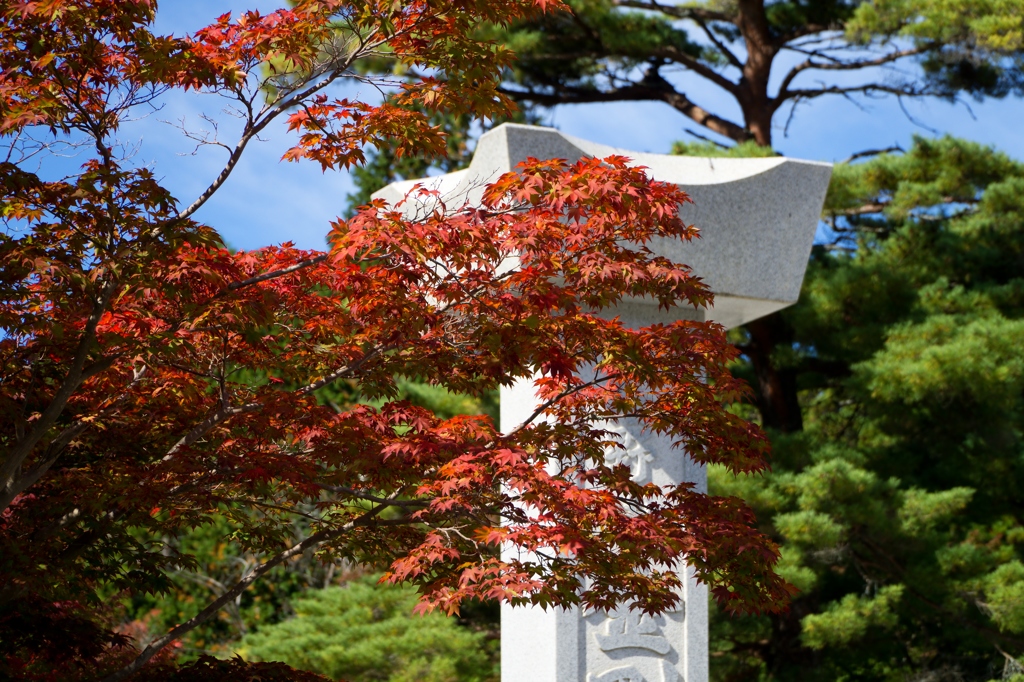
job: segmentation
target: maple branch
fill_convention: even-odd
[[[316,517],[308,513],[296,509],[248,498],[226,497],[217,496],[212,499],[228,502],[250,505],[257,507],[263,507],[302,517],[314,522],[323,522],[324,518],[320,517]]]
[[[418,507],[420,508],[429,506],[431,500],[398,500],[393,498],[384,498],[368,494],[346,486],[340,486],[318,483],[317,487],[321,488],[328,491],[335,492],[350,496],[367,501],[399,507]]]
[[[69,441],[84,430],[86,422],[81,420],[64,431],[51,443],[48,454],[27,472],[18,473],[28,456],[59,418],[71,397],[85,380],[111,367],[117,358],[113,356],[101,359],[88,366],[85,364],[96,340],[96,330],[100,320],[107,310],[116,287],[116,277],[108,275],[94,300],[93,309],[88,317],[69,369],[60,387],[27,436],[22,437],[4,459],[0,472],[0,509],[6,509],[18,495],[36,482],[52,467]],[[109,133],[109,116],[105,119],[96,119],[77,97],[70,98],[83,121],[79,127],[93,138],[94,145],[108,174],[117,170],[111,149],[105,141]],[[120,224],[120,208],[114,197],[111,183],[104,181],[101,194],[106,207],[106,217],[111,236]],[[135,102],[136,89],[131,91],[114,111],[115,115]],[[102,244],[90,237],[90,241],[99,252],[105,250]],[[61,85],[67,91],[69,86],[61,80]],[[76,229],[72,221],[68,221],[72,230]],[[143,98],[137,102],[151,101]]]
[[[258,402],[254,402],[227,409],[222,405],[212,412],[201,422],[188,431],[185,435],[176,442],[162,459],[163,462],[169,461],[183,449],[191,446],[217,425],[221,423],[230,417],[255,411],[263,405]]]
[[[218,137],[219,129],[219,122],[211,116],[203,113],[198,116],[212,126],[212,132],[200,130],[199,134],[192,132],[186,125],[186,120],[184,116],[180,117],[177,123],[166,120],[160,121],[181,131],[186,138],[196,143],[195,147],[191,153],[192,156],[196,156],[200,148],[204,146],[212,146],[219,147],[225,150],[230,154],[232,149],[229,145],[220,141]]]
[[[166,498],[171,499],[182,493],[197,489],[206,481],[216,476],[237,472],[235,468],[210,470],[202,476],[194,480],[176,485],[166,493]],[[81,517],[82,513],[80,508],[76,507],[32,535],[32,541],[39,541],[51,535],[58,530]],[[83,533],[68,545],[58,558],[60,562],[73,558],[101,535],[94,529]],[[116,521],[124,515],[124,509],[110,510],[100,518],[109,521]]]
[[[300,104],[303,100],[325,88],[343,75],[353,63],[367,52],[387,42],[387,40],[370,41],[361,37],[359,47],[341,60],[332,64],[329,71],[315,75],[309,80],[322,79],[301,90],[294,90],[268,109],[254,117],[250,109],[244,132],[229,155],[227,163],[211,184],[186,208],[173,218],[172,222],[184,220],[190,217],[215,194],[226,181],[237,164],[248,143],[261,132],[275,119],[287,110]]]
[[[215,179],[208,186],[192,203],[173,218],[171,222],[179,222],[187,219],[206,203],[220,188],[226,181],[239,161],[248,143],[278,115],[283,112],[284,108],[276,108],[257,125],[251,116],[246,124],[244,132],[229,154],[227,162]],[[324,83],[319,87],[325,87],[329,83]]]
[[[329,540],[334,539],[358,527],[366,525],[389,506],[380,505],[339,528],[329,529],[315,533],[265,562],[238,581],[191,619],[176,626],[145,648],[132,663],[103,679],[102,682],[119,682],[127,678],[139,670],[165,646],[186,634],[218,612],[226,604],[240,594],[258,579],[277,566],[309,549]]]
[[[231,408],[225,407],[222,400],[221,406],[210,412],[205,419],[187,432],[167,453],[161,460],[165,462],[174,458],[181,450],[190,446],[196,442],[217,425],[234,416],[255,412],[264,406],[261,401],[255,401]],[[334,372],[295,390],[293,394],[299,396],[307,395],[358,369],[368,361],[384,352],[397,348],[397,346],[380,346],[363,355],[359,360],[344,366]]]
[[[12,499],[34,484],[47,472],[63,453],[66,446],[71,440],[86,430],[89,424],[87,420],[81,419],[66,429],[47,447],[49,454],[26,472],[22,473],[9,488]]]
[[[509,432],[506,436],[512,436],[527,427],[539,416],[550,407],[565,398],[589,387],[596,386],[616,378],[620,375],[607,375],[602,378],[598,378],[567,389],[553,398],[541,403],[529,417]]]
[[[69,368],[58,390],[29,433],[15,445],[4,458],[0,471],[0,510],[6,509],[16,497],[19,479],[18,472],[27,457],[61,415],[68,401],[86,379],[110,367],[115,358],[107,358],[87,366],[86,362],[95,340],[96,329],[109,304],[115,286],[114,279],[109,279],[102,287],[84,327],[82,335]]]
[[[289,274],[297,271],[323,262],[328,259],[329,254],[325,253],[320,256],[302,261],[291,266],[272,271],[244,280],[232,283],[228,285],[227,290],[232,291],[248,286]]]
[[[332,373],[327,375],[320,379],[301,387],[295,391],[295,395],[307,395],[360,368],[369,360],[378,356],[383,353],[398,349],[398,345],[390,345],[386,346],[380,346],[373,349],[354,362],[339,369]]]

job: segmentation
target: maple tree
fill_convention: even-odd
[[[422,608],[454,612],[468,598],[497,598],[518,603],[605,608],[621,602],[655,613],[675,603],[680,562],[689,562],[728,611],[783,609],[790,587],[772,571],[778,554],[741,501],[700,494],[689,486],[639,485],[602,455],[615,441],[599,424],[626,416],[671,437],[697,460],[745,473],[765,469],[766,442],[756,429],[722,407],[745,391],[725,368],[734,352],[714,324],[685,321],[628,329],[609,311],[623,297],[649,297],[665,307],[709,304],[710,292],[686,267],[654,256],[646,245],[655,237],[694,239],[698,231],[677,217],[684,192],[652,181],[623,159],[530,162],[486,187],[482,206],[448,206],[428,192],[414,198],[428,207],[414,219],[380,201],[331,226],[327,253],[280,246],[233,254],[195,214],[222,186],[250,142],[278,118],[299,137],[284,159],[319,163],[325,170],[360,164],[367,145],[387,144],[400,155],[442,153],[445,143],[432,112],[509,115],[497,85],[510,53],[470,37],[476,22],[507,22],[546,9],[529,0],[303,1],[269,14],[224,15],[191,37],[158,36],[150,30],[157,5],[151,0],[51,0],[0,3],[0,129],[8,149],[0,169],[4,231],[0,238],[0,503],[0,637],[5,643],[4,674],[30,679],[122,679],[163,670],[175,679],[250,679],[242,664],[203,660],[174,674],[166,647],[212,616],[262,576],[306,553],[384,567],[386,579],[418,586]],[[193,202],[183,205],[122,147],[117,135],[127,117],[175,89],[221,95],[242,114],[241,133],[222,170]],[[235,543],[260,561],[193,616],[135,648],[111,619],[111,604],[128,595],[167,591],[171,573],[196,569],[196,559],[166,541],[215,519],[230,526]],[[504,434],[485,416],[443,418],[396,396],[402,377],[473,395],[534,376],[542,404],[531,420]],[[352,63],[382,52],[436,75],[401,83],[381,105],[329,97],[331,85],[359,75]],[[322,405],[317,391],[351,385],[380,404]],[[89,157],[69,176],[46,164],[64,144]],[[292,541],[290,521],[309,524],[303,540]],[[524,550],[520,559],[499,558],[502,545]]]

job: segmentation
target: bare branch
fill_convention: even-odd
[[[616,0],[615,4],[619,6],[658,12],[677,18],[707,21],[718,21],[732,24],[736,24],[736,18],[725,13],[700,7],[667,5],[663,5],[655,0]]]
[[[672,46],[655,48],[650,51],[650,55],[680,64],[715,84],[730,93],[736,95],[739,90],[739,86],[690,55]]]
[[[502,93],[514,99],[529,101],[545,106],[555,106],[561,104],[624,101],[660,101],[668,104],[696,122],[714,132],[738,142],[753,139],[749,131],[734,122],[712,113],[695,104],[684,94],[677,91],[666,82],[655,85],[635,84],[606,91],[573,87],[561,87],[555,92],[543,93],[532,90],[526,91],[501,89]]]
[[[779,88],[777,99],[782,100],[788,99],[790,91],[789,87],[797,76],[801,73],[808,70],[856,70],[888,64],[907,57],[923,53],[932,48],[931,44],[889,53],[878,58],[866,60],[844,61],[835,60],[826,63],[818,62],[809,59],[795,66],[786,74]]]
[[[878,202],[876,203],[870,203],[859,206],[841,210],[837,213],[849,217],[881,213],[890,205],[890,202]],[[946,196],[941,199],[939,203],[947,205],[954,204],[965,204],[971,206],[975,205],[980,201],[975,197],[966,197]]]
[[[902,97],[919,97],[928,96],[928,92],[917,90],[910,86],[902,86],[873,83],[856,86],[830,86],[817,89],[788,90],[783,97],[782,92],[775,100],[780,103],[786,100],[798,98],[803,99],[811,99],[826,95],[843,95],[857,93],[871,94],[876,92],[892,94]]]
[[[727,145],[721,143],[697,132],[687,127],[684,131],[694,137],[717,146],[720,148],[727,150],[732,148]]]
[[[723,55],[725,55],[728,61],[737,68],[742,69],[743,65],[735,54],[722,42],[717,37],[703,18],[697,17],[692,18],[704,32],[708,38]]]
[[[825,25],[813,24],[807,24],[795,29],[789,33],[781,35],[778,43],[785,43],[810,35],[814,35],[831,31],[830,27]]]
[[[904,153],[905,151],[899,144],[882,149],[874,149],[861,151],[853,154],[841,162],[845,164],[850,163],[857,159],[891,153],[897,152]]]
[[[902,98],[902,95],[897,95],[897,101],[901,110],[909,121],[916,126],[917,126],[928,131],[934,135],[938,135],[941,133],[936,129],[929,126],[918,120],[907,110]]]
[[[835,63],[840,63],[842,59],[828,54],[822,50],[818,50],[804,49],[801,47],[793,45],[786,45],[781,49],[803,54],[809,57],[823,59]],[[825,49],[835,49],[830,47]]]

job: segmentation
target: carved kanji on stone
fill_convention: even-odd
[[[624,613],[612,612],[604,624],[604,634],[595,634],[595,638],[600,648],[605,651],[627,648],[642,648],[664,655],[671,651],[671,646],[662,633],[660,628],[650,615],[636,612],[628,612]]]
[[[631,478],[638,483],[646,483],[651,481],[651,464],[654,460],[654,456],[622,425],[612,421],[605,421],[595,425],[600,429],[614,433],[615,439],[622,445],[617,447],[613,446],[605,449],[605,458],[608,464],[613,465],[623,464],[631,470]]]
[[[659,678],[651,679],[643,675],[637,667],[633,665],[615,667],[598,674],[593,673],[587,674],[587,682],[681,682],[681,677],[676,669],[663,659],[658,666],[660,674]]]

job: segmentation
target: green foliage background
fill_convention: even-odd
[[[305,592],[293,602],[295,618],[263,628],[241,640],[239,651],[245,659],[284,662],[295,668],[317,672],[332,678],[358,682],[481,682],[497,679],[496,640],[487,638],[486,634],[458,625],[455,620],[440,614],[412,615],[418,596],[413,589],[377,584],[373,577],[364,577],[345,586]]]
[[[801,590],[789,613],[778,617],[714,618],[712,667],[714,680],[987,680],[1017,669],[1011,659],[1024,653],[1024,303],[1024,166],[990,149],[960,139],[917,140],[909,152],[836,167],[825,210],[835,240],[815,248],[799,303],[784,313],[796,334],[796,343],[773,360],[798,369],[805,429],[795,434],[772,433],[774,471],[763,477],[735,478],[713,467],[709,473],[712,492],[741,496],[753,505],[764,528],[781,542],[783,574]],[[750,368],[741,362],[735,371],[750,374]]]

